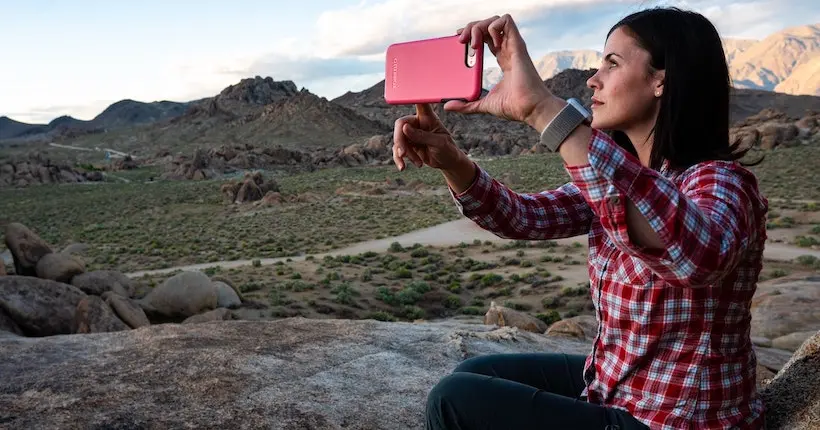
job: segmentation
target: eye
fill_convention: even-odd
[[[610,69],[618,65],[617,64],[615,61],[610,60],[608,61],[609,67]]]

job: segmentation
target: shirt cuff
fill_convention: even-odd
[[[474,162],[476,174],[475,178],[468,188],[460,193],[456,193],[449,185],[448,189],[455,204],[463,215],[467,215],[478,208],[485,199],[491,188],[492,184],[492,179],[489,174]]]

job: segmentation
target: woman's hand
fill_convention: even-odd
[[[416,104],[416,115],[411,115],[400,118],[395,123],[393,141],[393,159],[399,171],[403,171],[405,167],[405,156],[418,167],[425,165],[442,170],[449,186],[457,192],[467,188],[471,184],[475,174],[474,163],[455,144],[451,135],[435,113],[429,104]]]
[[[510,15],[506,14],[501,17],[496,16],[480,21],[471,22],[458,31],[462,43],[470,43],[474,49],[483,49],[482,43],[487,43],[490,50],[496,58],[503,75],[502,79],[485,97],[473,102],[449,101],[444,106],[445,110],[463,113],[487,113],[507,120],[526,122],[531,125],[537,107],[542,103],[556,103],[556,99],[545,86],[534,65],[527,51],[526,45],[515,23]]]
[[[416,104],[417,113],[400,118],[395,122],[394,131],[393,159],[399,170],[405,170],[404,157],[408,158],[418,167],[425,165],[439,169],[448,169],[456,165],[464,155],[456,146],[451,135],[435,113],[429,104]]]

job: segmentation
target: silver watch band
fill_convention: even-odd
[[[544,129],[541,134],[541,143],[547,147],[551,152],[556,152],[560,146],[566,139],[577,127],[591,116],[576,98],[567,99],[567,103],[564,107],[551,121]]]

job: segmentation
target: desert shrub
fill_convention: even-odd
[[[443,304],[446,308],[451,309],[456,309],[460,308],[463,304],[462,300],[459,296],[450,294],[446,297]]]
[[[558,311],[553,309],[546,312],[537,314],[536,317],[542,321],[549,326],[562,319]]]

